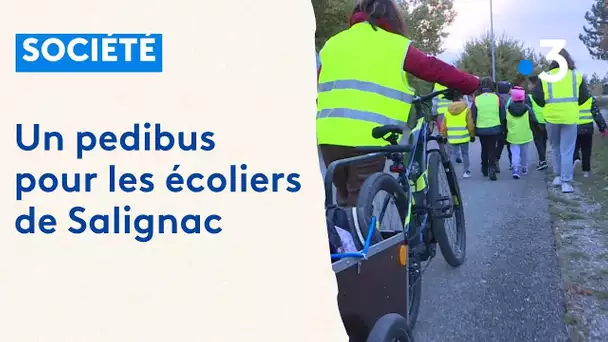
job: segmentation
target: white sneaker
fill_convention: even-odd
[[[471,178],[471,172],[469,171],[465,171],[463,175],[463,178]]]
[[[564,193],[572,193],[574,190],[572,186],[567,182],[563,182],[561,185],[561,191]]]
[[[575,168],[577,166],[581,163],[581,160],[580,159],[576,159],[573,163],[573,167]]]
[[[553,180],[552,182],[552,186],[558,186],[562,185],[561,178],[560,176],[556,176]]]
[[[583,172],[583,177],[585,178],[589,178],[590,176],[590,172]]]

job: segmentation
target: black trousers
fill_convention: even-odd
[[[481,147],[481,164],[482,170],[495,169],[498,158],[499,147],[502,149],[504,145],[500,146],[502,140],[504,142],[502,134],[498,134],[496,135],[487,135],[479,136]]]
[[[534,131],[534,143],[536,147],[538,154],[539,158],[539,162],[545,162],[546,160],[546,156],[547,138],[548,140],[546,128],[544,124],[539,124],[539,129],[538,131]]]
[[[585,134],[579,135],[577,137],[574,155],[574,160],[581,159],[580,155],[582,152],[582,170],[585,172],[589,172],[591,167],[590,162],[591,158],[592,148],[593,134]]]
[[[497,141],[497,161],[499,161],[502,154],[502,152],[506,145],[506,149],[508,154],[509,163],[513,162],[512,161],[512,156],[510,148],[510,144],[506,141],[506,137],[504,135],[500,135],[498,143]]]

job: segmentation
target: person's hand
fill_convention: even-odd
[[[473,143],[475,142],[476,138],[474,137],[470,137],[470,142]]]
[[[454,99],[462,96],[462,94],[456,90],[451,88],[443,95],[445,99],[452,101]]]
[[[601,132],[600,130],[600,134],[603,136],[601,137],[605,137],[607,134],[606,130],[602,130]]]

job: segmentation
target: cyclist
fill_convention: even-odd
[[[542,108],[549,141],[551,145],[553,154],[553,170],[555,174],[552,185],[561,187],[562,192],[569,193],[575,191],[570,183],[573,178],[573,159],[577,136],[577,125],[579,118],[579,106],[583,105],[590,97],[586,82],[583,78],[581,73],[575,71],[575,64],[569,53],[564,48],[558,53],[566,60],[568,70],[564,78],[556,82],[548,83],[544,80],[539,81],[531,92],[534,101]],[[553,75],[558,73],[559,65],[556,61],[552,61],[549,67],[549,73]]]
[[[382,140],[373,138],[371,134],[373,128],[388,124],[404,124],[408,121],[414,90],[410,86],[404,71],[428,82],[439,83],[465,94],[473,93],[480,83],[478,79],[416,49],[407,37],[405,24],[398,6],[393,0],[360,0],[356,6],[350,19],[350,27],[330,38],[320,52],[321,64],[319,71],[317,138],[326,166],[336,160],[362,154],[353,149],[357,146],[379,146],[387,143]],[[385,157],[380,157],[374,160],[337,169],[334,175],[334,183],[337,189],[337,201],[339,206],[354,207],[361,186],[368,176],[385,168]]]

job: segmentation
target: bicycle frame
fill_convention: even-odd
[[[417,235],[421,242],[423,233],[427,227],[428,217],[428,213],[422,214],[420,225],[415,227],[413,232],[410,231],[411,227],[411,218],[412,210],[415,206],[415,195],[420,194],[423,203],[427,191],[428,179],[427,174],[428,168],[428,164],[426,147],[430,137],[429,131],[429,125],[424,119],[424,117],[420,117],[417,124],[407,137],[412,143],[413,148],[409,155],[406,168],[398,172],[398,176],[397,180],[407,195],[408,201],[403,230],[403,238],[407,242]],[[397,157],[391,158],[390,153],[384,152],[379,152],[344,159],[333,162],[327,169],[325,177],[325,190],[326,196],[325,207],[328,208],[333,205],[333,191],[332,187],[333,181],[333,174],[336,167],[351,164],[378,157],[379,156],[384,156],[393,161],[393,167],[397,162]],[[371,218],[370,226],[365,240],[363,249],[357,252],[331,254],[331,259],[337,259],[350,258],[367,259],[369,256],[372,232],[376,227],[377,219],[375,216]],[[413,174],[414,162],[418,162],[420,168],[417,179],[413,179]],[[419,187],[420,182],[424,182],[424,187],[421,193],[412,189]],[[399,162],[404,162],[405,158],[404,153],[398,153],[400,156]],[[441,148],[443,143],[439,142]],[[424,152],[419,150],[424,148]]]
[[[422,242],[424,232],[427,226],[429,215],[426,205],[426,195],[428,191],[428,173],[427,146],[430,139],[438,142],[441,155],[445,157],[446,153],[444,145],[444,139],[429,132],[429,125],[422,110],[422,100],[414,104],[416,116],[416,124],[408,135],[408,141],[412,147],[412,152],[408,152],[407,167],[396,171],[398,175],[397,180],[408,197],[407,211],[403,225],[402,241],[408,244],[416,235],[420,239],[416,242]],[[328,166],[325,177],[325,190],[326,196],[325,207],[328,208],[333,205],[333,174],[337,166],[341,166],[375,158],[379,156],[384,156],[393,161],[392,168],[405,161],[405,153],[383,152],[377,152],[335,161]],[[373,215],[365,240],[363,249],[357,252],[331,254],[331,259],[338,261],[345,258],[367,259],[370,255],[370,249],[372,232],[376,228],[377,218]],[[416,197],[420,197],[418,203],[422,202],[423,206],[419,212],[420,224],[411,232],[411,219],[412,209],[416,209]],[[445,92],[441,90],[425,97],[430,98]],[[413,173],[414,165],[417,161],[419,168],[418,172]],[[418,190],[420,182],[424,182],[423,190]],[[412,191],[413,186],[417,191]],[[433,121],[437,118],[433,118],[429,121]],[[388,239],[392,240],[395,236]],[[412,178],[417,175],[416,179]]]

